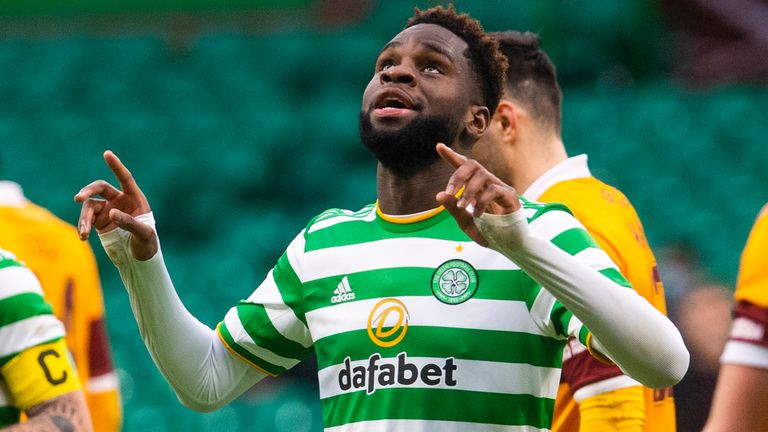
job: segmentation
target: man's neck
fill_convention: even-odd
[[[412,214],[436,208],[440,205],[435,198],[438,192],[444,190],[450,177],[454,171],[450,165],[442,160],[438,160],[430,166],[409,177],[403,177],[396,174],[379,164],[377,176],[377,183],[379,207],[384,214],[397,215]]]
[[[552,135],[545,137],[541,137],[535,140],[529,140],[527,145],[521,147],[513,159],[511,173],[513,173],[512,185],[516,190],[520,194],[524,193],[536,179],[561,162],[568,158],[565,148],[560,137]]]

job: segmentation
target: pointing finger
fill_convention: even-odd
[[[467,159],[466,157],[456,152],[452,149],[442,143],[438,143],[436,147],[437,152],[442,158],[444,160],[450,164],[455,168],[459,168]]]
[[[112,151],[108,150],[104,154],[104,159],[107,164],[115,175],[123,191],[127,193],[135,193],[139,191],[139,189],[131,173],[123,164],[117,156]]]
[[[455,169],[455,170],[449,179],[446,185],[445,192],[452,195],[457,193],[467,186],[467,182],[473,178],[480,165],[476,161],[467,159],[465,157],[465,162]],[[464,194],[466,197],[466,190],[464,190]]]

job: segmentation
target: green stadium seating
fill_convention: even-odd
[[[358,209],[375,199],[375,161],[358,143],[357,126],[360,96],[372,73],[374,56],[409,14],[412,2],[399,1],[380,8],[362,23],[334,31],[285,29],[270,34],[202,33],[185,48],[171,48],[158,33],[0,40],[0,177],[21,181],[30,197],[73,223],[80,213],[71,196],[94,178],[112,179],[100,156],[107,147],[115,151],[132,170],[154,207],[168,265],[182,299],[191,311],[212,327],[238,299],[246,297],[309,219],[328,207]],[[474,2],[466,7],[492,30],[512,28],[539,30],[560,69],[565,88],[564,137],[571,153],[589,152],[593,173],[623,190],[636,206],[654,248],[684,237],[692,239],[713,275],[733,282],[739,254],[754,216],[768,197],[768,153],[761,142],[768,131],[768,89],[732,86],[705,92],[687,91],[659,75],[662,68],[653,38],[645,45],[631,41],[631,31],[647,24],[654,11],[597,1],[558,3],[533,0],[512,3],[505,1]],[[124,384],[125,431],[200,430],[249,430],[257,424],[265,431],[319,430],[321,419],[316,389],[282,385],[283,378],[265,383],[265,396],[251,395],[214,414],[194,414],[179,404],[146,353],[116,272],[93,240],[101,266],[110,334]],[[615,70],[627,70],[632,80],[615,80]]]

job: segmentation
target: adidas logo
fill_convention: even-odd
[[[339,303],[355,299],[355,294],[350,287],[349,282],[347,276],[344,276],[342,280],[334,291],[334,295],[330,298],[332,303]]]

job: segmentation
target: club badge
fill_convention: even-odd
[[[475,293],[479,284],[478,275],[475,269],[468,262],[457,259],[452,259],[444,263],[437,268],[433,274],[431,285],[432,291],[436,298],[442,302],[447,304],[454,305],[460,304],[470,299]]]

